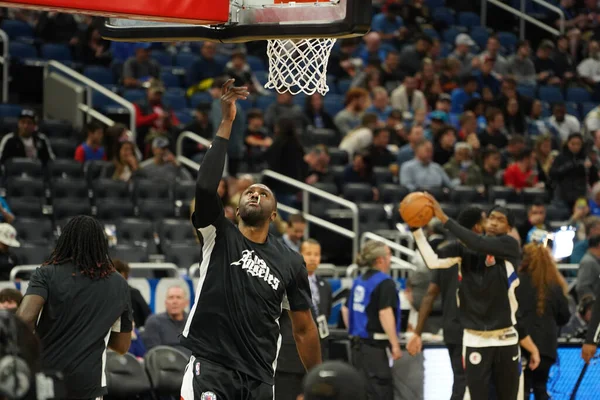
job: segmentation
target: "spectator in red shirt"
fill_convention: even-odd
[[[105,150],[102,144],[104,135],[104,127],[99,121],[91,121],[86,127],[87,136],[86,141],[79,145],[76,149],[74,159],[80,163],[84,163],[88,161],[107,160]]]
[[[538,178],[537,173],[533,168],[536,162],[532,149],[526,148],[519,153],[515,159],[515,162],[509,165],[504,172],[504,180],[505,186],[514,188],[518,193],[524,188],[538,186]]]

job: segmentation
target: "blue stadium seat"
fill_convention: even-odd
[[[260,84],[264,86],[268,80],[268,72],[266,71],[255,71],[255,76],[260,83]]]
[[[264,111],[272,104],[276,101],[276,97],[274,96],[259,96],[256,100],[255,107]]]
[[[102,109],[106,107],[110,107],[121,108],[122,106],[98,91],[93,91],[92,94],[92,104],[94,108]]]
[[[553,86],[541,86],[538,91],[538,97],[541,101],[551,103],[557,103],[564,102],[564,97],[560,88]]]
[[[19,59],[33,59],[38,58],[38,54],[36,49],[33,45],[24,43],[14,42],[10,42],[9,47],[9,53],[12,58]]]
[[[423,28],[423,34],[433,39],[440,39],[440,37],[438,33],[435,29],[431,28]]]
[[[22,109],[23,108],[19,105],[13,104],[0,104],[0,118],[18,118]]]
[[[510,32],[498,32],[497,36],[500,43],[502,47],[503,47],[510,53],[514,52],[515,51],[518,40],[517,36],[514,33]]]
[[[167,106],[174,110],[179,110],[187,108],[187,101],[185,95],[185,90],[178,88],[170,88],[164,93],[163,98],[164,101]]]
[[[153,50],[151,54],[151,58],[155,60],[162,66],[166,66],[168,67],[173,66],[173,55],[165,51],[161,51]]]
[[[465,27],[470,29],[471,28],[476,26],[480,26],[481,19],[480,16],[472,12],[459,12],[458,15],[458,24]]]
[[[535,98],[536,92],[536,86],[532,85],[521,84],[517,86],[517,91],[520,95],[532,98]]]
[[[210,93],[206,91],[204,92],[199,92],[194,94],[190,99],[190,107],[195,108],[200,104],[205,104],[209,106],[212,104],[213,99]]]
[[[587,103],[583,103],[581,107],[582,111],[582,115],[584,116],[584,119],[598,104],[594,102],[585,102]]]
[[[186,69],[191,67],[199,58],[197,55],[191,53],[181,52],[175,56],[175,65],[179,67],[186,68]]]
[[[573,102],[568,102],[565,104],[567,113],[568,114],[572,115],[581,120],[582,118],[578,104]]]
[[[345,95],[346,93],[350,88],[352,81],[353,80],[347,79],[342,79],[344,80],[340,80],[337,85],[338,90],[341,95]]]
[[[162,71],[160,77],[161,80],[166,87],[174,87],[176,88],[181,87],[181,79],[170,71]]]
[[[109,68],[98,66],[89,66],[84,69],[83,74],[90,79],[100,84],[106,85],[110,85],[114,84],[114,77],[112,72]]]
[[[142,99],[146,96],[146,91],[139,89],[128,89],[123,92],[123,97],[127,100],[131,102],[135,102]]]
[[[0,26],[1,30],[5,31],[11,40],[11,41],[20,38],[29,38],[33,39],[34,35],[34,31],[32,27],[28,24],[24,22],[16,20],[11,20],[5,19]]]
[[[250,68],[253,72],[262,71],[266,71],[266,67],[264,61],[260,58],[256,56],[249,55],[246,57],[246,61]]]
[[[438,7],[433,9],[432,16],[434,21],[441,22],[445,22],[449,26],[454,25],[456,21],[455,17],[455,13],[452,9],[445,7]]]
[[[182,109],[178,110],[175,110],[174,113],[182,125],[186,125],[192,122],[193,121],[193,117],[192,112],[190,109]]]
[[[474,42],[482,49],[486,48],[487,41],[489,38],[489,33],[486,28],[482,27],[473,27],[470,33],[470,35]]]
[[[550,117],[552,114],[551,106],[549,102],[542,101],[542,108],[543,106],[542,115],[545,119],[546,118]]]
[[[66,44],[44,44],[41,48],[41,52],[42,58],[49,60],[65,61],[72,62],[72,57],[70,49]]]
[[[216,54],[214,58],[215,62],[220,65],[224,69],[226,65],[230,60],[230,58],[228,55],[220,54]]]
[[[333,117],[340,111],[344,108],[344,97],[340,95],[328,95],[324,97],[324,110],[328,113]]]
[[[307,95],[303,93],[299,93],[298,95],[293,96],[293,103],[299,106],[304,109],[306,102]]]
[[[582,88],[574,87],[569,87],[566,92],[566,101],[571,102],[579,103],[579,104],[592,101],[591,94],[586,89]]]
[[[461,32],[455,27],[449,27],[451,28],[447,29],[443,32],[443,41],[451,45],[454,45],[456,37]]]
[[[451,43],[443,42],[445,43],[441,43],[440,52],[440,57],[445,58],[446,58],[451,54],[453,49],[453,45]]]

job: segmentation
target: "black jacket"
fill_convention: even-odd
[[[593,165],[587,172],[584,165],[585,161],[585,152],[582,151],[577,154],[573,154],[565,147],[562,152],[557,157],[553,163],[549,173],[551,179],[557,191],[558,196],[564,201],[571,205],[580,197],[586,197],[587,189],[588,184],[592,185],[598,180],[598,172]]]
[[[521,273],[519,275],[520,285],[516,288],[516,293],[519,304],[519,323],[523,324],[542,355],[552,359],[557,359],[557,342],[559,326],[565,325],[569,321],[570,315],[567,298],[563,294],[562,289],[559,285],[555,285],[547,289],[546,300],[546,306],[542,316],[537,315],[537,291],[529,274]]]
[[[280,332],[282,341],[277,363],[277,371],[290,373],[305,374],[305,369],[298,354],[294,336],[293,338],[292,323],[287,310],[284,310],[280,319]],[[317,281],[319,288],[320,300],[319,307],[319,314],[325,316],[328,320],[331,313],[332,303],[332,290],[330,284],[324,279],[317,276]]]
[[[134,322],[137,328],[144,326],[146,320],[152,313],[148,305],[139,290],[130,286],[129,287],[131,299]]]
[[[3,137],[0,143],[0,164],[11,158],[22,158],[26,157],[25,145],[17,133],[9,133]],[[52,151],[50,143],[47,137],[43,134],[37,132],[32,135],[37,152],[37,157],[44,165],[49,161],[54,160],[55,157]]]

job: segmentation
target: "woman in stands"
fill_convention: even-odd
[[[128,182],[132,176],[138,169],[138,160],[135,154],[135,146],[133,142],[126,141],[119,143],[116,154],[113,160],[114,168],[114,172],[111,179]]]
[[[557,359],[557,341],[559,326],[566,324],[569,320],[570,313],[566,296],[568,292],[568,287],[565,280],[558,270],[551,253],[550,248],[546,246],[546,238],[547,232],[539,230],[540,234],[524,247],[523,259],[519,272],[520,285],[515,289],[519,305],[520,320],[538,348],[541,356],[541,361],[539,367],[533,371],[526,367],[524,372],[525,382],[525,399],[529,399],[530,393],[533,392],[536,400],[549,399],[547,392],[547,382],[550,369]],[[524,352],[525,356],[529,356],[528,352]]]

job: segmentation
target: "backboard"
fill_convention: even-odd
[[[371,21],[371,0],[313,0],[309,1],[269,0],[199,0],[203,3],[217,3],[213,7],[220,9],[228,7],[229,15],[227,22],[203,25],[199,22],[189,23],[159,22],[148,20],[115,18],[115,17],[106,18],[102,32],[102,36],[109,40],[126,41],[151,41],[155,42],[192,41],[205,40],[230,43],[236,43],[257,40],[314,38],[338,38],[360,36],[368,32]],[[206,17],[202,16],[199,20],[216,19],[207,13]]]

